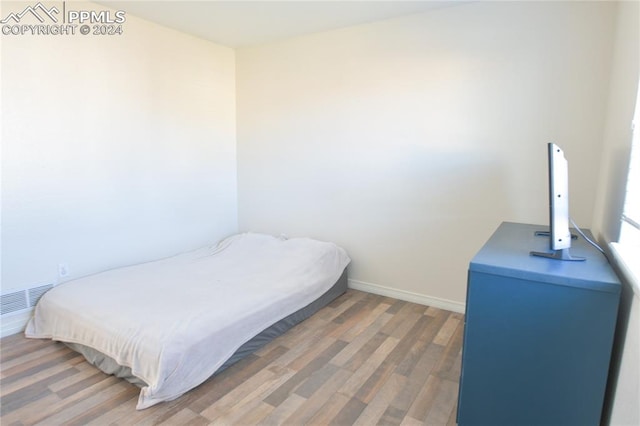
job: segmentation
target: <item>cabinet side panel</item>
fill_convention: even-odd
[[[598,424],[607,376],[618,298],[617,294],[554,285],[472,271],[469,276],[462,372],[458,418],[459,424]]]

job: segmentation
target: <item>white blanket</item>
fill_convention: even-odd
[[[345,251],[333,244],[304,238],[284,239],[249,233],[230,237],[215,247],[209,247],[163,260],[112,270],[65,283],[53,288],[42,297],[24,334],[32,338],[47,338],[86,345],[111,357],[121,365],[130,367],[133,374],[149,384],[141,390],[137,409],[143,409],[160,402],[174,399],[206,380],[243,344],[267,327],[317,299],[337,281],[350,260]]]

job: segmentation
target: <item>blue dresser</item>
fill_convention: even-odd
[[[604,256],[581,238],[572,242],[571,255],[586,257],[584,262],[570,262],[530,256],[529,251],[548,251],[549,237],[534,236],[534,232],[547,227],[504,222],[471,261],[469,268],[462,362],[457,418],[459,425],[599,425],[607,378],[621,287],[620,282]]]

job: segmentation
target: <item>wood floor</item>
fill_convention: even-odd
[[[178,399],[140,411],[135,410],[139,389],[125,381],[100,372],[62,344],[44,340],[25,339],[21,334],[1,339],[0,423],[4,426],[15,425],[194,425],[218,424],[223,425],[301,425],[305,424],[328,425],[441,425],[454,424],[461,356],[463,315],[357,291],[350,290],[334,302],[268,345]]]

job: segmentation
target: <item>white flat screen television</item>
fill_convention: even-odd
[[[530,255],[546,257],[559,260],[578,261],[585,259],[581,257],[575,257],[570,254],[571,241],[573,237],[570,232],[569,226],[570,218],[569,213],[568,164],[563,151],[560,147],[553,143],[548,143],[548,169],[549,191],[549,232],[537,232],[536,235],[543,236],[548,236],[550,252],[542,252],[532,251]]]

